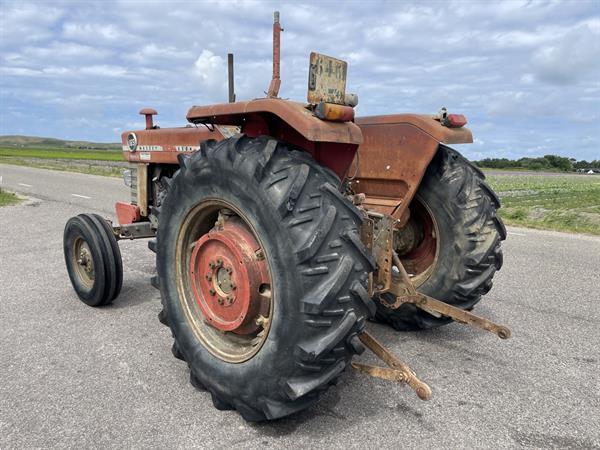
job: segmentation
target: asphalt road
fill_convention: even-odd
[[[170,331],[158,322],[159,297],[148,281],[154,271],[153,258],[144,241],[121,242],[125,270],[123,291],[114,306],[92,309],[76,299],[65,270],[62,252],[62,230],[68,217],[86,211],[112,216],[112,203],[127,198],[127,190],[118,179],[1,165],[2,185],[32,196],[30,203],[0,209],[0,448],[47,447],[147,447],[158,448],[191,447],[362,448],[600,448],[600,305],[600,238],[512,228],[504,247],[506,264],[476,312],[511,327],[514,337],[508,341],[456,324],[427,332],[399,334],[384,326],[371,323],[368,329],[408,363],[434,390],[433,400],[422,403],[408,388],[347,371],[340,384],[329,391],[317,407],[290,418],[267,424],[247,424],[236,412],[214,410],[208,393],[198,392],[189,384],[186,364],[172,357]],[[365,352],[361,360],[372,360]]]

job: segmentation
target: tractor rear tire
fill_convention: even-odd
[[[70,219],[65,226],[63,244],[64,255],[68,273],[73,287],[81,301],[90,306],[101,306],[109,304],[119,295],[122,285],[123,275],[122,260],[118,244],[111,228],[103,217],[95,214],[81,214]]]
[[[157,241],[149,247],[156,251],[157,275],[152,284],[160,290],[163,308],[158,318],[170,327],[174,339],[173,356],[188,362],[191,385],[208,391],[217,410],[236,409],[246,421],[261,421],[281,418],[312,406],[350,363],[351,357],[365,350],[357,335],[363,330],[366,320],[375,313],[375,305],[367,293],[368,274],[375,267],[372,258],[360,240],[358,230],[363,219],[355,206],[342,195],[331,180],[339,181],[305,152],[269,137],[250,138],[238,135],[220,142],[204,141],[199,151],[190,156],[180,155],[180,170],[166,183],[168,191],[161,205],[151,211],[158,219]],[[195,276],[195,252],[230,224],[253,235],[260,249],[250,264],[265,259],[270,279],[270,311],[267,318],[258,317],[256,323],[269,323],[260,333],[250,330],[217,330],[217,322],[201,307],[224,311],[222,307],[213,303],[221,282],[207,293],[200,283],[228,275],[215,272],[213,260],[197,265],[204,271]],[[224,269],[226,257],[214,260]],[[236,279],[238,293],[246,288]],[[255,351],[247,343],[257,342]]]
[[[506,229],[497,214],[501,202],[484,180],[484,174],[456,151],[448,147],[441,145],[436,156],[428,168],[411,206],[422,205],[420,210],[427,210],[436,224],[434,233],[437,239],[436,255],[427,275],[415,283],[418,291],[464,310],[471,310],[491,288],[493,275],[502,267],[503,259],[500,242],[506,238]],[[452,322],[449,318],[444,316],[437,318],[411,304],[404,304],[394,311],[383,304],[395,302],[390,294],[384,294],[377,304],[376,320],[389,323],[398,331],[412,331],[434,328]]]

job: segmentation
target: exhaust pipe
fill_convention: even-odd
[[[280,25],[280,18],[279,11],[274,11],[273,36],[273,73],[272,78],[267,95],[270,98],[277,98],[281,82],[280,77],[280,34],[283,30]]]
[[[232,53],[228,53],[228,84],[229,94],[228,99],[229,103],[235,102],[234,79],[234,62]]]

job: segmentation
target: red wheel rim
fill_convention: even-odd
[[[214,229],[200,237],[195,243],[190,258],[190,274],[193,296],[205,318],[212,326],[220,330],[244,335],[256,332],[259,326],[255,320],[262,314],[267,316],[269,305],[260,294],[261,285],[271,285],[266,261],[257,254],[260,250],[260,246],[247,226],[240,219],[230,219],[219,229]]]

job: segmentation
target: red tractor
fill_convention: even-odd
[[[123,154],[130,163],[131,200],[115,204],[119,225],[91,213],[70,218],[64,231],[64,252],[69,275],[79,299],[91,306],[109,305],[119,294],[122,282],[122,264],[117,240],[150,238],[149,247],[156,255],[157,275],[150,281],[160,292],[163,307],[158,319],[172,330],[174,356],[188,362],[192,385],[209,391],[217,409],[236,409],[249,422],[283,417],[312,406],[366,346],[386,362],[388,368],[351,363],[358,371],[409,384],[423,400],[430,398],[431,390],[404,364],[364,330],[368,318],[388,323],[398,330],[420,330],[439,326],[456,320],[509,338],[510,330],[469,312],[491,287],[494,273],[502,267],[501,242],[507,234],[496,212],[501,202],[484,180],[484,175],[448,144],[473,142],[464,117],[441,110],[436,116],[407,114],[354,118],[357,96],[345,93],[347,63],[312,52],[306,103],[279,99],[279,13],[275,13],[273,77],[266,98],[236,102],[230,81],[230,103],[193,107],[187,112],[188,127],[161,129],[153,123],[154,109],[142,109],[147,128],[122,134]]]

